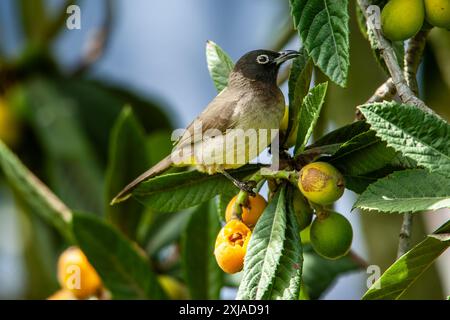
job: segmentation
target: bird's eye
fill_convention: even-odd
[[[263,54],[256,57],[258,58],[256,60],[258,64],[267,64],[270,60],[268,56],[268,55]]]

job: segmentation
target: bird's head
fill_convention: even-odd
[[[277,75],[281,64],[288,60],[295,58],[299,55],[299,51],[289,50],[278,52],[267,50],[255,50],[247,53],[238,60],[234,68],[233,72],[241,75],[245,78],[264,82],[272,84],[276,84]]]

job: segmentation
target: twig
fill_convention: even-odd
[[[392,99],[395,95],[397,91],[395,86],[392,80],[392,78],[389,78],[386,82],[382,84],[368,100],[366,103],[382,102],[384,100],[388,100]]]
[[[413,105],[422,110],[432,114],[436,114],[424,102],[417,97],[418,91],[416,76],[417,71],[422,55],[428,30],[422,30],[408,42],[408,46],[405,55],[405,62],[404,75],[397,61],[394,49],[391,44],[383,35],[380,29],[375,27],[373,23],[367,23],[368,32],[372,32],[376,43],[370,44],[380,51],[391,76],[391,80],[402,102]],[[412,225],[413,220],[411,214],[404,214],[402,225],[399,237],[398,256],[399,257],[409,250]],[[358,0],[358,3],[368,22],[369,20],[368,12],[367,8],[371,5],[371,1],[367,0]],[[389,89],[389,84],[386,84],[386,87],[381,90]],[[386,90],[383,92],[391,92],[391,90]],[[371,98],[377,99],[375,96]]]
[[[86,43],[84,53],[77,66],[73,72],[73,76],[78,76],[82,74],[103,55],[108,44],[112,28],[113,16],[113,5],[111,1],[105,1],[106,13],[105,20],[102,26],[92,34]]]
[[[434,111],[429,108],[425,103],[416,96],[409,86],[397,61],[394,49],[391,44],[383,35],[380,29],[375,28],[372,23],[368,23],[367,26],[369,31],[373,32],[374,38],[376,42],[374,49],[378,49],[382,55],[398,94],[402,102],[413,105],[426,112],[434,114]],[[369,0],[358,0],[358,3],[362,10],[365,16],[368,22],[370,18],[368,15],[367,9],[371,4]]]
[[[425,47],[427,35],[428,35],[431,29],[426,27],[420,31],[412,38],[408,40],[404,60],[404,75],[408,85],[417,96],[419,93],[419,89],[416,75],[423,56],[423,52]],[[411,242],[410,240],[412,231],[413,221],[413,215],[409,213],[403,214],[403,219],[399,237],[399,242],[397,256],[397,260],[410,249]]]
[[[418,86],[416,76],[423,54],[426,42],[426,38],[430,31],[428,27],[420,31],[412,38],[408,40],[405,53],[404,60],[404,75],[406,79],[408,85],[415,94],[415,96],[419,94]]]
[[[411,214],[404,214],[403,216],[403,220],[399,236],[399,242],[397,255],[397,259],[401,257],[404,254],[410,249],[410,241],[412,230],[413,219],[413,215]]]

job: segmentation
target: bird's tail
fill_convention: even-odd
[[[173,162],[170,155],[165,158],[149,169],[139,176],[125,187],[125,188],[116,195],[110,204],[113,205],[119,203],[128,199],[131,195],[131,191],[136,187],[142,182],[146,180],[162,173],[170,168]]]

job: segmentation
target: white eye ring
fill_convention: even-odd
[[[270,60],[268,56],[268,55],[263,54],[256,57],[258,58],[256,60],[258,64],[267,64]]]

